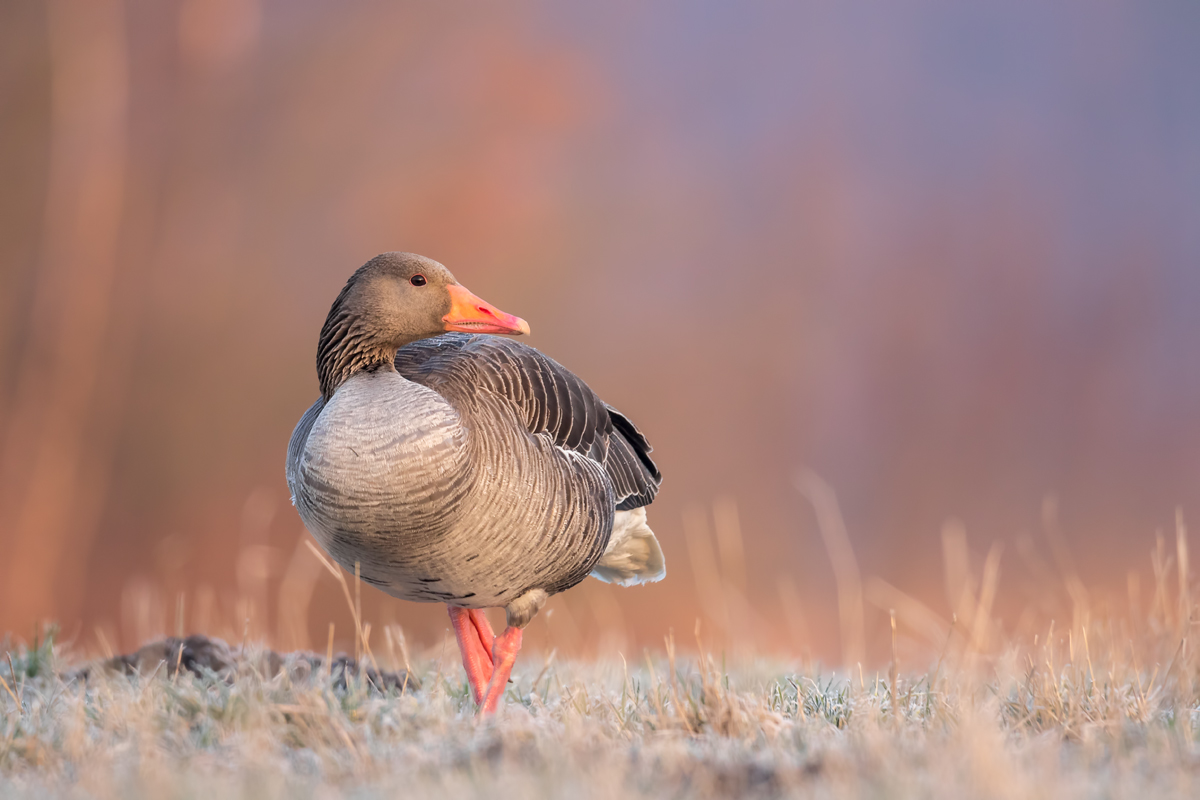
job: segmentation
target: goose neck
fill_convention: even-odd
[[[394,362],[398,349],[410,341],[396,341],[368,328],[362,321],[349,316],[332,313],[322,330],[317,353],[317,372],[323,398],[327,403],[338,388],[353,375],[360,372],[395,371]]]

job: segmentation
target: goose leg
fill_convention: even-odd
[[[496,711],[508,683],[515,660],[522,643],[523,629],[546,603],[549,595],[544,589],[536,588],[527,591],[505,607],[507,627],[501,635],[495,638],[491,649],[493,670],[479,709],[480,716],[490,715]]]
[[[493,674],[493,633],[482,611],[448,605],[448,612],[454,628],[457,641],[474,700],[478,705],[482,702],[486,689]]]
[[[490,679],[493,655],[493,643],[496,637],[483,610],[479,609],[470,609],[469,613],[473,624],[476,629],[483,648],[487,655],[487,679]]]
[[[496,637],[493,647],[493,671],[479,710],[481,716],[493,714],[496,710],[508,683],[516,657],[521,645],[523,633],[521,628],[510,625],[500,636]]]

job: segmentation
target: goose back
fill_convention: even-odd
[[[554,360],[535,349],[514,340],[458,333],[450,333],[409,344],[398,351],[394,364],[401,375],[459,401],[482,388],[497,395],[517,410],[527,434],[546,437],[557,447],[584,455],[602,465],[613,486],[617,511],[626,511],[650,504],[658,490],[662,476],[650,456],[652,449],[641,431],[621,413],[604,402],[584,381]]]

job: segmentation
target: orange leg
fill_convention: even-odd
[[[482,611],[449,605],[448,612],[454,628],[459,648],[475,702],[480,705],[484,697],[486,688],[493,675],[493,633]]]
[[[479,710],[481,716],[488,715],[496,711],[505,690],[522,641],[522,628],[508,627],[500,636],[496,637],[493,647],[493,663],[494,669]]]
[[[484,650],[487,654],[488,666],[486,679],[490,678],[491,672],[491,664],[493,657],[493,642],[496,637],[483,610],[479,609],[470,609],[469,613]]]

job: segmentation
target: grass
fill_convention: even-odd
[[[1093,624],[1032,646],[989,655],[972,651],[966,631],[952,634],[941,657],[928,671],[882,677],[797,672],[785,665],[750,659],[723,668],[713,655],[678,656],[674,642],[638,663],[547,663],[527,657],[507,695],[508,706],[496,720],[476,720],[464,680],[450,659],[421,658],[412,666],[421,688],[395,687],[380,691],[363,675],[336,685],[325,670],[294,670],[311,658],[287,657],[275,675],[260,651],[250,646],[224,672],[172,670],[169,660],[143,675],[93,669],[84,679],[49,638],[0,660],[0,797],[651,797],[781,796],[846,797],[1195,797],[1200,790],[1198,666],[1193,650],[1166,633],[1123,643],[1106,634],[1107,625]],[[1069,650],[1085,631],[1087,646]]]
[[[898,601],[892,619],[892,655],[885,671],[832,671],[735,652],[714,654],[699,634],[688,653],[669,635],[661,649],[631,660],[569,661],[523,653],[499,716],[478,720],[453,647],[410,656],[401,631],[385,628],[386,652],[373,652],[357,589],[329,564],[354,618],[354,658],[332,658],[333,628],[325,654],[274,654],[252,644],[228,648],[220,642],[167,640],[115,660],[89,661],[56,642],[52,628],[26,646],[0,645],[0,798],[329,798],[672,797],[1191,798],[1200,796],[1200,652],[1194,635],[1200,614],[1190,577],[1186,532],[1180,518],[1174,555],[1161,537],[1153,554],[1153,601],[1144,613],[1132,582],[1127,612],[1093,614],[1086,589],[1069,569],[1063,588],[1074,604],[1064,625],[1028,614],[1007,634],[992,612],[1000,554],[993,548],[977,580],[967,566],[960,533],[946,533],[947,590],[959,600],[947,624],[890,587],[874,594]],[[937,642],[924,665],[899,662],[896,633],[906,619]],[[844,642],[862,626],[846,609],[862,608],[856,569],[844,569],[856,582],[852,592],[839,585]]]

